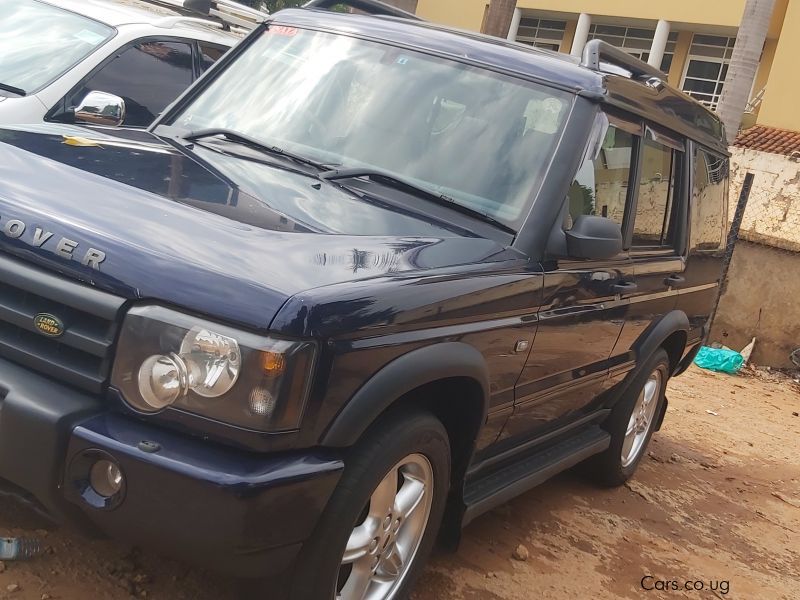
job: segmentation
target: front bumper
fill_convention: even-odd
[[[59,520],[69,521],[83,528],[141,545],[238,577],[261,577],[281,573],[291,565],[304,541],[310,536],[339,479],[344,464],[336,453],[321,450],[269,455],[253,454],[170,432],[121,415],[109,413],[98,399],[63,386],[0,358],[0,477]],[[110,502],[99,502],[88,486],[88,474],[91,464],[102,457],[117,462],[125,478],[122,493]]]

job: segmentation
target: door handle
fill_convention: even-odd
[[[664,282],[666,286],[675,287],[679,287],[685,283],[685,277],[678,275],[673,274],[667,277]]]
[[[616,294],[629,294],[634,292],[638,290],[638,285],[634,282],[630,282],[625,281],[614,284],[612,287],[612,291]]]

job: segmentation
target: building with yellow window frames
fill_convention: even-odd
[[[533,46],[579,55],[586,41],[597,38],[605,40],[661,68],[672,85],[685,91],[713,109],[719,100],[746,0],[673,0],[669,2],[651,2],[635,0],[519,0],[508,38]],[[796,107],[800,85],[796,76],[797,59],[800,55],[800,2],[796,0],[776,0],[772,21],[754,86],[746,123],[800,131],[800,112]],[[416,13],[420,16],[435,22],[478,31],[482,27],[488,7],[488,0],[418,0]]]

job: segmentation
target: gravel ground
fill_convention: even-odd
[[[800,386],[788,378],[764,373],[732,377],[693,369],[669,384],[670,407],[663,430],[654,436],[648,456],[633,480],[620,489],[602,490],[585,483],[577,473],[568,472],[482,517],[468,527],[458,554],[436,554],[413,596],[413,600],[506,600],[596,598],[679,598],[800,599]],[[0,499],[0,536],[40,536],[48,552],[32,561],[0,564],[0,598],[76,600],[137,598],[219,600],[233,597],[233,582],[123,544],[106,541],[89,541],[68,530],[57,528],[9,500]]]

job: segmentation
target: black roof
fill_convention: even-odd
[[[717,151],[728,153],[722,125],[717,115],[687,95],[663,82],[658,86],[646,85],[642,80],[604,72],[583,65],[579,59],[567,54],[547,51],[485,35],[451,28],[429,22],[401,18],[340,13],[322,10],[286,9],[270,17],[273,22],[306,28],[330,31],[388,43],[447,57],[570,91],[596,101],[609,104],[676,131]]]

